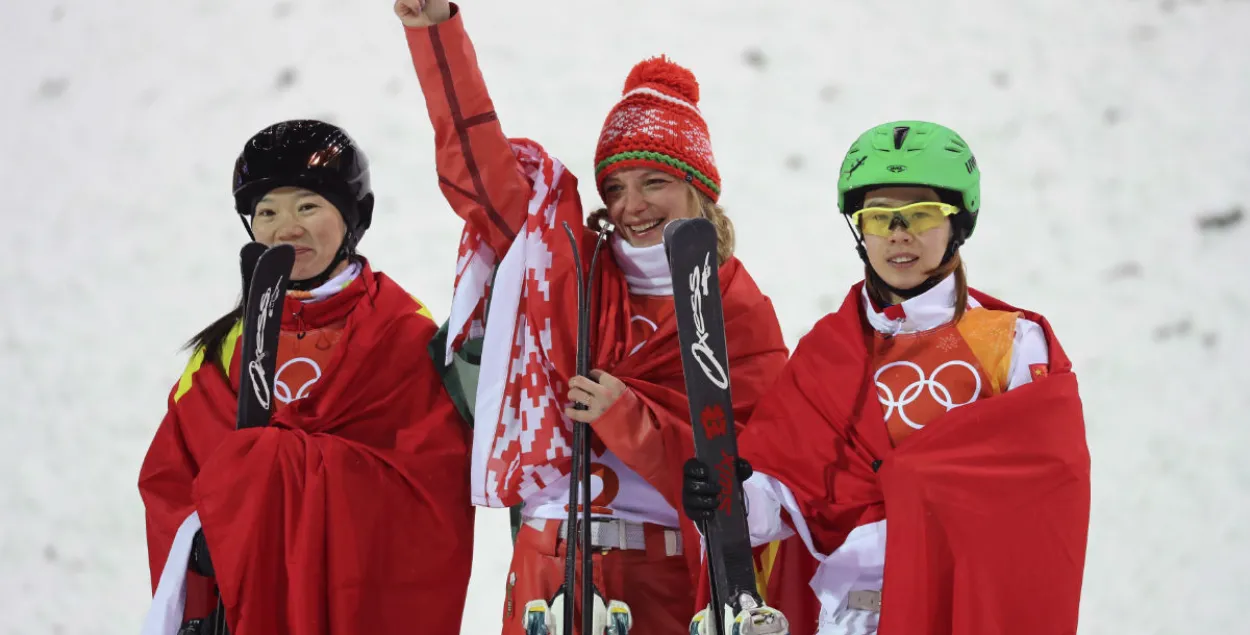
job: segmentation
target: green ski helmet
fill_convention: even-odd
[[[845,156],[838,179],[838,206],[842,214],[848,215],[862,208],[864,191],[871,187],[896,185],[925,186],[937,189],[944,202],[959,206],[964,211],[951,217],[955,227],[953,247],[957,247],[972,234],[980,208],[980,172],[975,158],[968,145],[955,131],[937,124],[921,121],[897,121],[879,125],[862,134],[852,145]]]

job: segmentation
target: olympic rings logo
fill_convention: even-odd
[[[627,356],[631,356],[647,344],[650,336],[655,334],[658,330],[658,324],[644,316],[636,315],[631,318],[631,323],[640,321],[647,325],[650,329],[648,336],[636,345],[631,350]]]
[[[917,430],[923,428],[924,424],[917,424],[906,415],[905,407],[918,399],[926,388],[936,404],[941,406],[948,412],[954,408],[967,405],[976,401],[982,389],[982,380],[979,372],[970,364],[961,360],[950,360],[936,367],[931,375],[927,375],[919,365],[909,361],[898,361],[887,364],[878,369],[874,376],[874,380],[878,389],[879,402],[886,408],[884,418],[888,420],[896,409],[901,420],[910,427]],[[964,368],[971,374],[975,382],[975,389],[969,399],[962,403],[955,403],[949,389],[938,380],[938,376],[943,370],[953,366]],[[918,379],[908,385],[901,391],[896,399],[890,387],[878,380],[884,372],[895,367],[905,367],[915,371]]]
[[[275,374],[274,396],[279,401],[286,404],[306,397],[310,389],[322,377],[322,371],[315,361],[306,357],[292,358],[282,365]],[[311,367],[314,374],[312,378],[305,381],[294,395],[292,395],[291,388],[287,383],[282,380],[283,372],[289,367],[297,363],[303,363]]]

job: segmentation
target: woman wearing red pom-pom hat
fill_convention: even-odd
[[[755,401],[777,376],[788,355],[772,305],[733,254],[733,226],[718,202],[721,185],[693,73],[662,57],[641,61],[629,74],[619,101],[608,113],[595,150],[594,181],[605,207],[585,216],[573,174],[535,142],[504,136],[457,7],[444,0],[398,0],[394,7],[403,24],[435,133],[439,180],[446,199],[466,223],[461,242],[453,304],[442,356],[466,409],[475,416],[471,487],[475,504],[516,510],[514,554],[506,583],[503,633],[523,633],[527,602],[554,599],[564,582],[572,422],[589,423],[592,433],[593,582],[602,597],[627,603],[633,615],[633,633],[685,634],[694,611],[699,567],[699,535],[681,509],[682,468],[693,448],[672,297],[672,284],[662,242],[665,224],[679,218],[706,217],[718,228],[721,285],[737,422],[746,421]],[[593,279],[589,376],[576,375],[577,295],[575,257],[587,268],[601,236],[612,257],[600,258]],[[574,230],[581,248],[576,257],[564,229],[565,222]],[[476,373],[468,389],[455,380]],[[580,615],[563,633],[579,632]]]

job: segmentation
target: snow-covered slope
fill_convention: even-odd
[[[1237,211],[1250,207],[1250,43],[1250,3],[1243,0],[999,0],[773,3],[681,0],[507,2],[465,0],[465,15],[507,131],[541,140],[587,181],[598,128],[634,61],[663,51],[697,72],[743,260],[776,303],[790,343],[837,303],[860,271],[849,236],[833,205],[839,156],[862,128],[895,118],[928,118],[953,125],[971,142],[985,175],[984,215],[966,253],[973,285],[1049,315],[1081,375],[1094,463],[1094,504],[1081,633],[1242,632],[1246,571],[1250,571],[1250,470],[1243,451],[1250,438],[1250,339],[1244,325],[1250,306],[1250,223]],[[389,1],[44,1],[0,5],[0,120],[7,125],[0,147],[0,260],[7,300],[0,322],[0,634],[136,633],[149,593],[137,470],[185,358],[180,343],[226,308],[236,295],[235,254],[244,237],[227,190],[232,160],[246,137],[279,118],[324,117],[343,125],[364,145],[373,162],[379,212],[362,246],[374,262],[445,316],[459,228],[437,190],[429,125]],[[505,513],[483,510],[465,632],[497,633],[509,549]]]

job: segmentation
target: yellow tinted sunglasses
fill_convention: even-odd
[[[960,208],[949,204],[938,202],[919,202],[897,208],[871,207],[860,209],[851,215],[851,221],[858,225],[863,233],[884,237],[889,237],[897,224],[906,231],[912,234],[919,234],[941,225],[945,217],[958,213]]]

